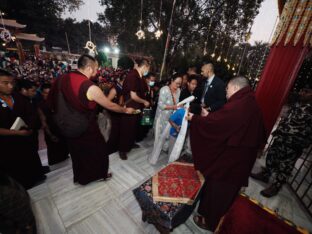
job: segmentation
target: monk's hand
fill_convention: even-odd
[[[128,114],[134,114],[136,110],[133,108],[127,107],[129,108],[125,108],[125,113]]]
[[[145,100],[144,103],[143,103],[146,108],[147,108],[151,105],[150,104],[149,102]]]
[[[203,109],[202,107],[201,116],[205,117],[208,116],[209,113],[208,110],[207,111],[204,107]]]
[[[186,117],[186,120],[191,121],[194,115],[195,114],[193,114],[189,112]]]

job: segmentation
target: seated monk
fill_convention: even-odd
[[[190,138],[195,168],[201,172],[205,177],[205,183],[202,190],[198,211],[199,215],[194,216],[194,222],[201,228],[214,232],[221,218],[228,210],[238,194],[242,186],[248,186],[248,179],[257,156],[258,149],[265,143],[265,132],[261,113],[254,96],[254,91],[250,88],[248,80],[243,77],[236,77],[229,81],[226,89],[228,102],[222,108],[215,112],[208,113],[206,110],[202,109],[201,116],[190,113],[186,118],[191,122],[190,129]]]

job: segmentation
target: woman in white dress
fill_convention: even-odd
[[[176,74],[172,77],[170,85],[162,87],[160,90],[159,95],[158,105],[157,108],[154,123],[154,132],[155,136],[154,147],[158,144],[157,143],[160,139],[161,134],[164,132],[167,125],[170,117],[173,113],[178,107],[177,105],[180,95],[180,87],[182,83],[182,75],[180,74]],[[168,143],[166,140],[163,146],[163,150],[168,150]],[[158,159],[153,159],[153,154],[150,159],[150,161],[154,161]]]

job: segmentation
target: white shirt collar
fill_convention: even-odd
[[[207,81],[209,84],[209,86],[212,82],[215,76],[216,75],[213,75],[207,79]]]

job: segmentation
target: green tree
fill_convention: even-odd
[[[219,47],[216,52],[220,53],[232,39],[237,43],[242,42],[244,37],[248,31],[259,9],[262,0],[251,1],[247,0],[181,0],[176,2],[173,18],[173,22],[171,30],[170,49],[166,63],[170,70],[177,65],[177,59],[185,59],[184,56],[190,56],[194,58],[198,56],[203,56],[203,49],[206,43],[208,52],[213,50],[216,42],[224,44],[223,48]],[[139,27],[141,1],[105,0],[101,0],[101,4],[105,7],[103,13],[99,15],[99,20],[108,27],[111,34],[117,35],[119,45],[124,52],[135,53],[154,57],[156,64],[160,65],[162,58],[166,41],[167,29],[172,8],[172,1],[162,0],[162,9],[160,13],[160,1],[145,0],[142,15],[143,22],[142,27],[146,34],[146,40],[138,40],[135,34]],[[153,33],[157,28],[157,24],[160,19],[161,29],[165,32],[160,39],[156,40]]]

